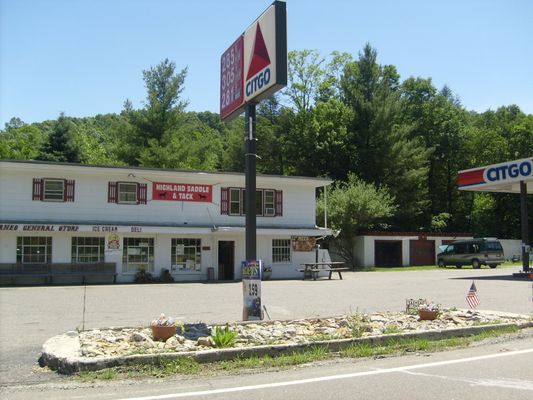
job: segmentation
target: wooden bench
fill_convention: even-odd
[[[26,280],[33,278],[44,278],[44,284],[49,284],[53,283],[54,277],[82,277],[82,283],[86,282],[87,277],[94,276],[100,276],[113,279],[113,283],[116,283],[116,263],[54,263],[32,264],[0,263],[0,278],[10,278],[11,284],[15,284],[17,278],[26,278]]]
[[[306,277],[313,278],[313,280],[317,280],[319,272],[328,272],[328,278],[330,281],[334,272],[338,273],[340,280],[342,280],[342,271],[346,271],[350,268],[342,267],[338,267],[334,265],[342,265],[342,262],[319,262],[315,263],[309,263],[301,264],[305,267],[296,270],[304,274],[303,278],[305,281]]]

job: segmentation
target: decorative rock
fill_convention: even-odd
[[[207,337],[199,337],[197,341],[197,345],[199,346],[214,347],[214,343],[212,338],[209,336]]]
[[[167,340],[164,345],[165,348],[176,348],[180,343],[176,336],[173,336],[168,339]]]
[[[129,340],[131,342],[137,342],[152,341],[152,339],[147,335],[143,333],[139,332],[133,332],[130,337]]]

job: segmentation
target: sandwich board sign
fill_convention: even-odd
[[[275,1],[245,30],[221,56],[220,69],[220,116],[222,120],[229,120],[241,114],[247,103],[256,103],[263,99],[267,98],[287,84],[287,50],[286,3],[279,1]]]

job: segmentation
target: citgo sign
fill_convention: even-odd
[[[459,187],[479,186],[496,184],[499,183],[518,182],[522,180],[533,178],[533,159],[522,159],[504,163],[491,165],[485,167],[467,170],[459,172],[458,179],[458,183]]]
[[[276,91],[285,86],[287,82],[287,46],[286,23],[286,7],[284,2],[275,1],[241,36],[222,54],[220,68],[221,73],[220,90],[220,113],[221,119],[230,119],[239,115],[243,110],[246,103],[257,102],[272,95]]]

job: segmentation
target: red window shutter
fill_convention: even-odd
[[[65,180],[65,184],[64,201],[69,202],[73,202],[74,200],[75,186],[75,181],[73,180]]]
[[[283,214],[283,192],[281,191],[277,191],[276,189],[275,194],[275,215],[278,216],[282,216]]]
[[[141,183],[140,182],[137,186],[137,204],[146,204],[147,202],[147,184]]]
[[[34,178],[33,181],[33,187],[32,200],[42,200],[43,192],[43,186],[42,179],[40,178]]]
[[[108,182],[108,203],[117,203],[118,198],[117,193],[117,182]]]
[[[229,213],[229,189],[227,188],[221,188],[221,200],[220,204],[221,208],[221,215],[228,215]]]

